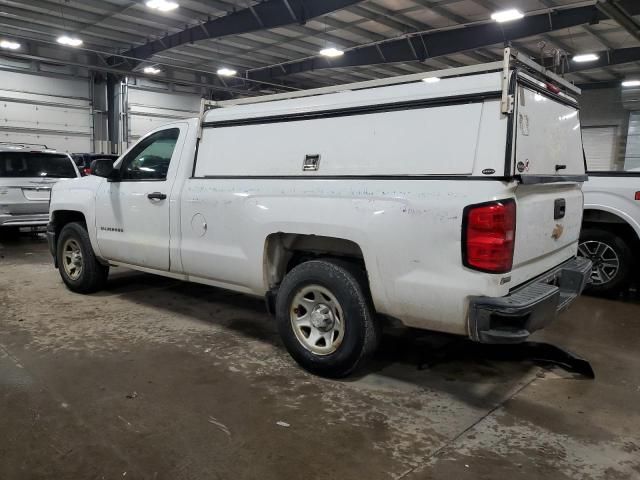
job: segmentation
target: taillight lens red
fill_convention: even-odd
[[[516,220],[516,205],[514,200],[504,200],[466,207],[464,212],[462,248],[464,265],[473,269],[491,273],[506,273],[512,270],[514,253]]]
[[[87,167],[86,167],[84,168],[83,169],[83,174],[86,176],[91,175],[91,168]]]
[[[635,200],[636,200],[640,201],[640,191],[639,191],[635,193]]]

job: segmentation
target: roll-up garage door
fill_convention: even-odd
[[[59,151],[70,152],[93,152],[92,121],[89,82],[88,78],[54,78],[19,72],[3,71],[0,89],[0,141],[4,142],[40,144]]]
[[[630,113],[630,115],[626,151],[624,166],[624,170],[635,170],[640,169],[640,111],[634,111]]]
[[[128,122],[128,142],[130,146],[146,133],[165,124],[181,119],[194,117],[199,114],[201,99],[200,95],[155,90],[139,85],[128,84],[126,106]]]
[[[610,126],[604,127],[585,127],[582,132],[583,136],[583,144],[589,172],[590,171],[612,171],[616,170],[615,165],[617,149],[617,127]]]

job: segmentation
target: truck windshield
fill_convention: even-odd
[[[68,178],[76,177],[76,172],[71,161],[68,156],[60,154],[53,154],[34,152],[0,152],[0,177],[20,178],[29,177]]]

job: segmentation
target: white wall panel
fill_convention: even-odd
[[[19,72],[0,71],[0,141],[45,144],[50,148],[67,152],[92,152],[92,121],[89,82],[88,78],[75,78],[51,77]]]

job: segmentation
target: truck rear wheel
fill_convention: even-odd
[[[380,336],[362,272],[356,266],[336,260],[311,260],[296,266],[285,277],[279,289],[276,301],[276,315],[279,331],[286,348],[293,358],[304,368],[312,373],[323,376],[337,378],[346,376],[352,372],[375,350]]]
[[[631,249],[623,238],[609,231],[597,228],[584,228],[581,234],[579,248],[579,255],[589,259],[594,263],[591,278],[591,283],[586,289],[588,293],[603,296],[617,295],[629,286],[631,278],[633,258]]]
[[[77,293],[86,294],[96,292],[104,287],[108,278],[109,267],[99,263],[94,254],[86,228],[78,222],[72,222],[63,227],[57,241],[57,258],[58,268],[62,279],[69,289]]]

